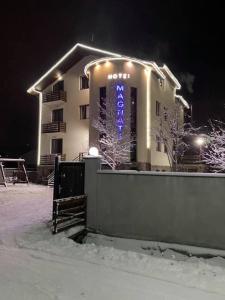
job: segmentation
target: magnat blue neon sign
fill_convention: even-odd
[[[122,139],[122,135],[124,126],[124,108],[125,102],[124,104],[125,99],[124,94],[124,84],[116,84],[116,124],[118,132],[118,136],[119,140]]]

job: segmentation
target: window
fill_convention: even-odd
[[[89,119],[89,105],[81,105],[80,108],[80,120],[87,119]]]
[[[164,142],[164,153],[168,153],[167,144],[167,139],[165,139]]]
[[[158,136],[156,136],[156,151],[161,152],[161,148],[160,137]]]
[[[164,107],[164,119],[166,122],[168,118],[168,114],[167,109],[168,108]]]
[[[160,116],[160,102],[156,101],[156,116]]]
[[[160,78],[159,81],[160,88],[161,86],[163,89],[164,85],[164,80]]]
[[[100,87],[99,91],[100,103],[100,118],[103,122],[106,118],[106,110],[105,112],[106,108],[106,87]]]
[[[52,113],[52,122],[63,122],[63,109],[55,109],[57,110],[53,110]]]
[[[52,139],[51,146],[51,153],[54,154],[62,154],[63,146],[63,140],[61,139]]]
[[[99,113],[100,119],[100,121],[104,126],[106,122],[106,87],[100,87],[99,92],[99,97],[100,109]],[[105,134],[100,132],[99,135],[99,137],[100,139],[105,137]],[[104,152],[106,149],[101,143],[101,150]]]
[[[130,129],[131,139],[134,140],[131,144],[131,149],[130,158],[131,162],[136,162],[137,151],[136,138],[136,134],[137,128],[136,130],[137,114],[137,88],[133,87],[131,87],[130,92],[130,110],[131,118]]]
[[[64,82],[65,81],[61,80],[59,81],[53,85],[53,92],[64,91]]]
[[[89,78],[88,77],[84,75],[85,76],[80,76],[80,90],[87,89],[89,88]]]

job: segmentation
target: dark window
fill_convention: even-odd
[[[59,81],[53,85],[53,92],[64,91],[64,81],[62,80],[60,81]]]
[[[100,118],[100,122],[104,125],[105,125],[106,119],[106,87],[100,87],[99,92],[99,97],[100,109],[99,114]],[[105,134],[100,132],[99,135],[99,137],[100,139],[105,137]],[[101,145],[101,150],[104,151],[105,149],[105,147]]]
[[[80,90],[87,89],[89,88],[89,78],[88,77],[84,75],[85,76],[80,76]]]
[[[167,139],[165,139],[164,142],[164,153],[167,153],[168,152],[167,145]]]
[[[81,121],[83,119],[89,119],[89,105],[81,105],[80,108],[80,117]]]
[[[100,87],[99,93],[100,101],[100,118],[103,123],[105,123],[106,115],[106,87]]]
[[[63,140],[61,139],[52,139],[51,152],[53,154],[62,154],[63,142]]]
[[[160,116],[160,102],[156,101],[156,116]]]
[[[57,110],[53,110],[52,113],[52,122],[63,122],[63,109],[55,109]]]
[[[164,107],[164,119],[166,122],[168,118],[168,114],[167,109],[168,108]]]
[[[161,146],[160,137],[158,136],[156,136],[156,151],[162,152],[161,151]]]
[[[131,152],[130,156],[131,162],[136,162],[137,158],[136,156],[137,154],[136,136],[137,130],[137,92],[137,88],[133,87],[131,87],[130,92],[130,105],[131,121],[130,125],[131,135],[131,141],[132,139],[131,146]]]

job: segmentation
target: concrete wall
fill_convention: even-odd
[[[87,226],[93,230],[108,235],[130,238],[194,245],[212,248],[225,249],[225,175],[219,175],[215,176],[208,174],[194,174],[147,172],[97,171],[95,180],[88,180],[89,184],[86,191],[88,195],[88,212]]]

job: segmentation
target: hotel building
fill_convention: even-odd
[[[92,125],[94,120],[99,117],[99,104],[107,103],[107,99],[114,100],[118,115],[123,116],[121,107],[128,111],[131,119],[128,126],[135,133],[136,139],[135,149],[132,154],[132,161],[139,169],[148,170],[169,170],[169,162],[165,147],[155,136],[154,129],[159,125],[160,115],[163,110],[172,109],[175,103],[179,103],[181,119],[183,121],[184,109],[189,107],[183,97],[176,93],[181,89],[181,85],[166,65],[159,66],[154,62],[135,58],[81,44],[77,44],[68,52],[36,82],[28,89],[28,93],[39,96],[39,114],[37,163],[40,168],[47,170],[53,169],[55,155],[60,154],[63,160],[74,160],[88,152],[90,146],[98,146],[98,134]],[[122,135],[125,119],[119,118],[118,135]]]

